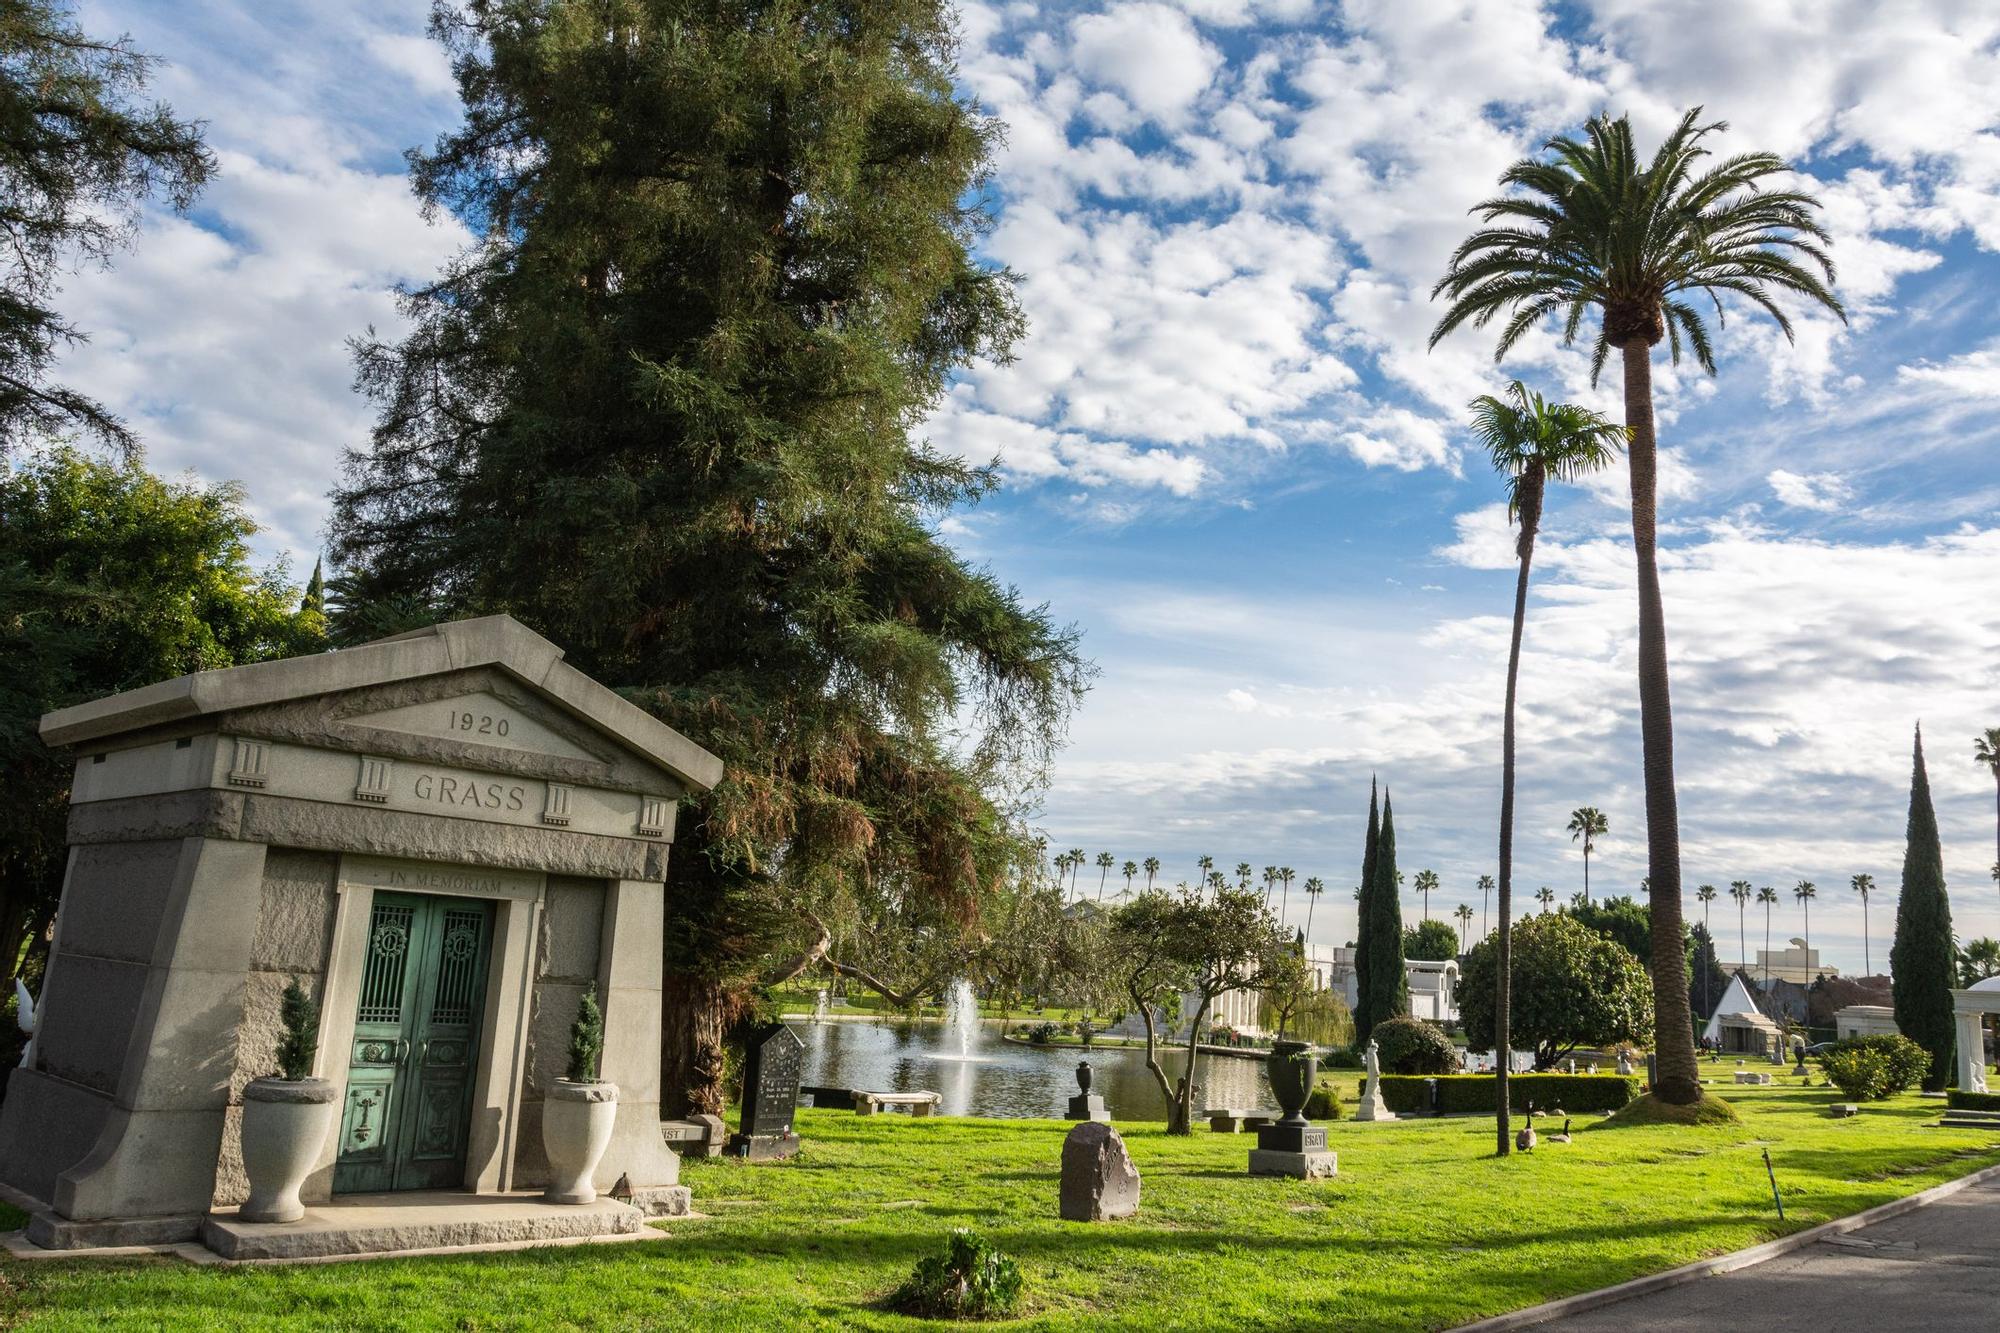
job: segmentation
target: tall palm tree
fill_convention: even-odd
[[[1600,316],[1591,360],[1593,383],[1615,347],[1621,353],[1626,425],[1630,428],[1629,483],[1639,601],[1637,658],[1649,871],[1657,890],[1650,913],[1656,1018],[1656,1095],[1670,1103],[1693,1104],[1701,1095],[1679,939],[1683,930],[1678,823],[1666,633],[1656,557],[1658,464],[1650,349],[1665,337],[1676,363],[1685,343],[1702,369],[1715,373],[1713,348],[1698,298],[1707,297],[1722,320],[1721,294],[1737,296],[1768,313],[1789,340],[1794,329],[1774,294],[1802,297],[1844,319],[1814,197],[1801,191],[1763,186],[1790,169],[1777,155],[1755,151],[1710,164],[1705,139],[1726,126],[1702,123],[1696,107],[1669,133],[1648,163],[1640,160],[1628,118],[1593,117],[1583,138],[1551,139],[1546,157],[1520,160],[1500,178],[1509,192],[1474,206],[1483,226],[1460,244],[1432,295],[1450,303],[1430,337],[1433,346],[1464,322],[1481,328],[1505,314],[1496,361],[1551,317],[1559,318],[1564,342],[1574,341],[1593,311]]]
[[[1757,891],[1756,900],[1759,904],[1764,905],[1766,910],[1766,922],[1764,956],[1764,990],[1769,991],[1769,952],[1771,909],[1779,901],[1777,893],[1769,886],[1764,886]]]
[[[1495,885],[1494,877],[1483,874],[1479,878],[1477,884],[1482,893],[1481,923],[1483,939],[1490,932],[1487,917],[1488,898]]]
[[[1208,886],[1213,892],[1218,902],[1220,894],[1226,887],[1226,878],[1220,871],[1211,871],[1208,877]]]
[[[1084,849],[1079,847],[1070,849],[1069,855],[1071,870],[1071,877],[1070,890],[1074,893],[1081,868],[1088,862],[1088,856]]]
[[[1870,949],[1868,917],[1868,901],[1875,887],[1872,875],[1864,874],[1855,874],[1850,881],[1851,887],[1861,899],[1864,911],[1864,975],[1872,975],[1872,957]]]
[[[1555,897],[1554,891],[1549,886],[1542,886],[1534,895],[1542,907],[1542,913],[1546,914]],[[1502,930],[1506,930],[1506,919],[1503,907],[1502,922]]]
[[[1210,856],[1205,855],[1198,858],[1197,862],[1200,872],[1199,876],[1196,882],[1197,897],[1199,897],[1203,887],[1207,885],[1214,866],[1214,859]]]
[[[1162,866],[1160,859],[1155,856],[1149,856],[1141,863],[1147,877],[1146,886],[1147,891],[1151,890],[1155,878]]]
[[[1804,931],[1803,936],[1807,950],[1810,951],[1810,903],[1816,896],[1816,887],[1812,881],[1802,879],[1796,885],[1793,891],[1795,899],[1800,905],[1804,914]]]
[[[1423,896],[1423,919],[1428,920],[1428,894],[1439,887],[1439,878],[1434,871],[1426,869],[1417,873],[1413,881],[1413,888]]]
[[[1307,878],[1302,886],[1308,897],[1309,906],[1307,923],[1305,929],[1305,936],[1309,940],[1314,911],[1318,897],[1324,892],[1325,886],[1322,879],[1316,876]]]
[[[1289,890],[1290,884],[1295,880],[1295,872],[1291,866],[1280,866],[1278,870],[1278,880],[1280,887],[1281,897],[1279,919],[1281,926],[1286,918]]]
[[[1267,910],[1269,897],[1278,877],[1278,868],[1274,866],[1267,866],[1263,868],[1262,881],[1264,888],[1264,905]],[[1238,868],[1242,872],[1243,886],[1246,890],[1249,886],[1249,865],[1246,863]]]
[[[1704,1006],[1708,1001],[1709,983],[1707,973],[1707,956],[1713,947],[1713,937],[1709,926],[1710,914],[1710,906],[1717,898],[1717,889],[1711,884],[1701,884],[1694,894],[1703,907],[1703,928],[1709,947],[1701,953],[1702,966],[1700,1000]]]
[[[1065,851],[1056,854],[1052,859],[1058,885],[1065,890],[1065,900],[1067,900],[1067,883],[1070,859],[1070,854]]]
[[[1096,895],[1096,901],[1102,902],[1104,888],[1110,871],[1116,862],[1112,854],[1107,851],[1102,851],[1095,857],[1095,864],[1100,870],[1100,885]]]
[[[1987,728],[1975,741],[1975,761],[1986,765],[1993,774],[1996,785],[1996,851],[2000,851],[2000,727]],[[1996,860],[1994,867],[1995,884],[2000,884],[2000,860]]]
[[[1238,888],[1247,891],[1251,884],[1253,869],[1249,862],[1239,862],[1235,868],[1238,879]],[[1267,867],[1265,877],[1267,892],[1272,874],[1271,868]]]
[[[1132,882],[1138,873],[1139,867],[1136,863],[1128,859],[1120,866],[1120,872],[1125,881],[1125,888],[1121,897],[1128,900],[1131,896],[1132,888]]]
[[[1498,843],[1498,931],[1496,965],[1496,1136],[1498,1156],[1512,1151],[1508,1080],[1510,1060],[1512,851],[1514,818],[1518,679],[1534,545],[1539,530],[1548,481],[1569,481],[1606,465],[1623,430],[1601,417],[1573,404],[1551,404],[1516,380],[1510,384],[1504,399],[1485,394],[1470,403],[1474,434],[1506,481],[1509,515],[1521,525],[1515,543],[1518,565],[1503,712],[1501,809]]]
[[[1573,810],[1566,830],[1572,833],[1572,842],[1582,841],[1584,860],[1584,881],[1583,900],[1589,902],[1589,859],[1595,848],[1596,838],[1608,832],[1608,819],[1598,808],[1587,806]]]
[[[2000,942],[1990,937],[1979,937],[1966,942],[1959,952],[1960,987],[1971,987],[1982,981],[2000,974]]]
[[[1468,904],[1461,904],[1455,910],[1453,914],[1460,924],[1459,929],[1461,944],[1461,954],[1468,952],[1467,934],[1473,915],[1472,910]]]
[[[1752,885],[1747,880],[1732,881],[1729,892],[1739,908],[1739,966],[1746,965],[1748,960],[1747,945],[1747,933],[1745,923],[1745,913],[1752,896]]]

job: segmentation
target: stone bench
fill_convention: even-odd
[[[899,1106],[907,1107],[912,1117],[927,1117],[934,1114],[942,1099],[941,1094],[933,1091],[900,1093],[854,1090],[852,1096],[854,1109],[858,1115],[871,1115]]]
[[[685,1120],[661,1120],[662,1138],[671,1149],[685,1156],[717,1157],[722,1154],[726,1137],[726,1127],[722,1117],[710,1115],[698,1115]]]
[[[1256,1110],[1233,1108],[1207,1108],[1202,1114],[1208,1119],[1212,1132],[1237,1134],[1243,1128],[1259,1129],[1276,1124],[1283,1113],[1277,1110]]]

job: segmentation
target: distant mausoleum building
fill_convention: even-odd
[[[1895,1019],[1893,1007],[1882,1005],[1851,1005],[1837,1011],[1835,1017],[1836,1038],[1842,1040],[1882,1035],[1896,1035],[1900,1032]]]
[[[1757,949],[1755,962],[1744,961],[1725,965],[1732,972],[1741,971],[1761,985],[1767,979],[1808,985],[1820,976],[1835,977],[1841,975],[1836,967],[1820,963],[1819,950],[1809,948],[1803,939],[1794,938],[1788,941],[1788,947],[1776,950]]]
[[[615,1131],[595,1177],[600,1192],[624,1175],[641,1201],[686,1209],[660,1123],[664,879],[680,796],[718,781],[717,758],[563,662],[560,649],[506,616],[450,623],[356,648],[186,676],[49,714],[42,737],[76,751],[67,870],[29,1063],[12,1071],[0,1117],[0,1182],[30,1213],[29,1239],[54,1248],[209,1238],[247,1191],[239,1138],[244,1084],[275,1072],[280,993],[295,978],[319,1003],[316,1075],[335,1084],[341,1111],[302,1190],[307,1206],[336,1210],[344,1196],[436,1190],[438,1234],[483,1240],[475,1201],[540,1187],[549,1178],[540,1129],[545,1090],[564,1073],[569,1031],[586,988],[596,986],[605,1020],[601,1078],[618,1086]],[[512,1222],[512,1237],[638,1229],[644,1215],[622,1205],[590,1215],[549,1205],[545,1216]]]

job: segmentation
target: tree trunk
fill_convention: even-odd
[[[1198,1067],[1201,1025],[1210,1009],[1212,997],[1204,987],[1202,998],[1190,1027],[1186,1050],[1186,1067],[1174,1100],[1174,1113],[1170,1118],[1167,1130],[1168,1135],[1184,1136],[1192,1134],[1193,1108]]]
[[[1515,802],[1517,686],[1534,541],[1534,526],[1538,524],[1541,499],[1540,478],[1523,478],[1521,511],[1522,529],[1518,544],[1519,564],[1503,710],[1503,773],[1498,854],[1498,934],[1496,946],[1495,1012],[1496,1154],[1505,1158],[1512,1150],[1509,1076],[1511,1071],[1511,862]]]
[[[1680,943],[1683,926],[1677,807],[1666,635],[1656,553],[1658,459],[1651,390],[1650,345],[1644,338],[1630,338],[1622,348],[1634,544],[1637,563],[1639,614],[1639,687],[1651,902],[1652,975],[1655,997],[1656,1096],[1669,1103],[1694,1104],[1702,1093],[1694,1049],[1687,980]]]
[[[724,1091],[725,1037],[739,1004],[723,981],[691,974],[669,971],[665,978],[663,994],[661,1072],[662,1113],[670,1118],[696,1114],[723,1114],[726,1101]]]

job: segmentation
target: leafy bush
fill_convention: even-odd
[[[1328,1078],[1315,1081],[1302,1113],[1310,1120],[1332,1120],[1340,1118],[1341,1108],[1336,1086]]]
[[[1971,1092],[1952,1088],[1947,1094],[1947,1106],[1953,1109],[1991,1111],[2000,1111],[2000,1094]]]
[[[1358,1070],[1366,1067],[1362,1053],[1351,1045],[1342,1045],[1330,1050],[1322,1063],[1325,1069]]]
[[[317,1046],[318,1007],[295,979],[289,981],[282,996],[280,1010],[281,1034],[277,1051],[280,1078],[290,1081],[300,1081],[310,1077]]]
[[[1024,1281],[1015,1262],[968,1229],[958,1228],[951,1233],[944,1253],[927,1256],[918,1262],[909,1278],[891,1295],[890,1305],[903,1312],[931,1318],[1001,1318],[1014,1311]]]
[[[1029,1028],[1026,1033],[1027,1040],[1034,1045],[1047,1045],[1053,1043],[1061,1030],[1061,1026],[1054,1021],[1044,1021]]]
[[[1509,1080],[1509,1103],[1515,1111],[1525,1111],[1531,1105],[1536,1109],[1577,1113],[1621,1110],[1642,1092],[1643,1080],[1639,1076],[1543,1074],[1512,1074]],[[1443,1114],[1491,1113],[1495,1105],[1494,1075],[1488,1074],[1437,1076],[1441,1108]],[[1430,1110],[1426,1077],[1384,1075],[1382,1082],[1384,1103],[1397,1114],[1423,1114]]]
[[[1380,1064],[1384,1074],[1421,1075],[1443,1075],[1455,1073],[1459,1067],[1459,1054],[1442,1029],[1426,1021],[1408,1016],[1398,1016],[1376,1025],[1371,1034],[1379,1049]]]
[[[1932,1063],[1926,1050],[1900,1033],[1857,1038],[1839,1042],[1818,1057],[1830,1081],[1854,1100],[1879,1100],[1905,1090],[1924,1077]]]
[[[594,982],[581,998],[577,1015],[571,1030],[567,1068],[565,1077],[568,1081],[581,1083],[596,1082],[604,1038],[603,1020]]]

